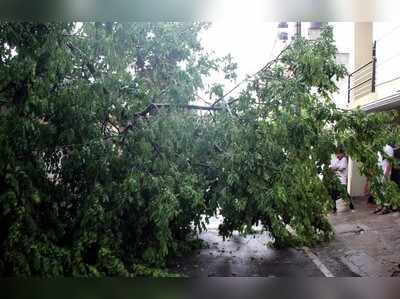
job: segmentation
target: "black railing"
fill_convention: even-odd
[[[365,64],[360,67],[353,72],[348,75],[348,102],[349,104],[352,97],[352,93],[354,98],[360,96],[365,95],[371,92],[375,92],[376,82],[376,65],[377,61],[376,54],[376,42],[374,42],[372,54],[372,60]]]

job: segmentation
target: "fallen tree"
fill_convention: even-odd
[[[394,117],[390,114],[365,115],[360,112],[342,111],[336,108],[329,96],[336,90],[335,82],[346,74],[344,68],[336,63],[331,29],[327,28],[320,39],[313,41],[298,39],[254,77],[238,98],[230,98],[214,88],[218,97],[211,106],[193,105],[198,89],[203,87],[202,78],[214,70],[225,72],[228,79],[234,78],[235,67],[230,57],[214,59],[203,51],[197,33],[206,28],[206,24],[156,23],[125,24],[108,23],[62,24],[0,23],[0,88],[1,106],[0,139],[0,273],[4,276],[100,276],[165,275],[162,269],[167,259],[188,250],[192,233],[205,228],[205,221],[219,210],[225,218],[219,232],[227,237],[235,230],[251,233],[251,226],[259,222],[273,235],[276,246],[311,245],[330,238],[333,233],[325,217],[330,205],[326,184],[318,178],[321,173],[326,175],[331,154],[338,143],[344,144],[351,155],[361,162],[365,173],[379,175],[375,153],[397,132],[386,130]],[[376,180],[372,186],[382,200],[386,200],[380,181]]]

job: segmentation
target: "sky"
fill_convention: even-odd
[[[203,46],[209,51],[214,51],[217,56],[223,56],[230,53],[238,64],[238,77],[237,82],[241,81],[249,74],[253,74],[263,67],[269,61],[275,57],[283,47],[282,43],[277,39],[278,31],[277,22],[247,21],[228,21],[214,22],[211,27],[201,35]],[[331,23],[334,27],[334,32],[337,43],[338,51],[342,53],[349,53],[349,69],[352,69],[351,60],[353,41],[352,29],[353,23],[344,22],[342,23]],[[340,94],[334,97],[336,102],[341,106],[345,105],[345,98]],[[302,33],[305,37],[308,31],[309,23],[305,22],[302,25]],[[294,23],[289,23],[289,35],[294,32]],[[218,75],[214,75],[207,82],[214,82],[219,80]],[[226,84],[226,90],[235,85],[233,84]],[[344,88],[343,84],[339,84]]]
[[[242,22],[222,21],[220,22],[214,22],[208,30],[204,32],[201,37],[204,48],[208,51],[215,52],[216,56],[220,57],[231,54],[235,62],[238,63],[237,75],[238,75],[236,82],[224,82],[227,91],[237,83],[245,79],[247,75],[254,74],[273,57],[273,47],[276,40],[277,32],[277,23],[267,22]],[[214,74],[205,81],[210,84],[216,82],[221,82],[223,78],[217,74]],[[235,92],[231,94],[234,95],[239,92],[240,88]],[[207,97],[203,93],[201,97]],[[244,83],[241,87],[242,89],[245,85]]]
[[[223,56],[230,53],[239,64],[238,73],[239,77],[243,77],[247,74],[255,72],[271,59],[271,51],[278,32],[276,23],[262,22],[220,22],[212,24],[211,28],[202,35],[203,44],[206,48],[216,52],[217,56]]]

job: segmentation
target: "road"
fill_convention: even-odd
[[[338,214],[329,215],[329,220],[335,232],[335,239],[328,243],[310,249],[298,248],[279,250],[267,245],[271,240],[268,234],[257,228],[258,234],[244,237],[236,234],[231,238],[224,241],[218,234],[218,225],[222,222],[221,218],[212,219],[206,231],[199,236],[209,245],[189,256],[175,260],[171,265],[171,270],[192,277],[226,276],[255,277],[351,277],[355,276],[370,277],[400,277],[400,211],[379,215],[372,213],[377,206],[368,204],[365,198],[353,199],[355,210],[351,211],[343,201],[338,200]]]
[[[259,232],[254,235],[242,236],[237,233],[228,239],[224,240],[218,234],[217,226],[221,219],[213,219],[210,224],[207,231],[202,233],[199,237],[206,242],[207,246],[191,255],[173,261],[170,266],[171,270],[189,277],[230,277],[234,276],[243,277],[319,277],[334,276],[345,277],[358,276],[339,260],[330,260],[328,266],[318,259],[318,256],[303,249],[293,249],[277,250],[267,244],[272,240],[266,232]]]

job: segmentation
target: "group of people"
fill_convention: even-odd
[[[336,201],[344,194],[347,198],[342,198],[349,202],[349,208],[353,211],[354,206],[347,192],[348,170],[348,160],[344,151],[342,148],[337,148],[334,159],[331,160],[330,169],[335,172],[340,182],[340,187],[336,186],[332,186],[330,190],[330,194],[333,201],[333,211],[335,214],[337,210],[336,205]],[[382,153],[378,153],[379,164],[383,173],[383,180],[390,180],[395,182],[400,187],[400,167],[398,167],[394,161],[400,160],[400,149],[395,147],[393,144],[388,144],[383,149]],[[380,213],[384,214],[390,212],[391,207],[383,206],[378,206],[374,213]],[[368,194],[368,203],[374,203],[374,199],[369,190],[369,185],[367,181],[365,188],[365,193]]]

